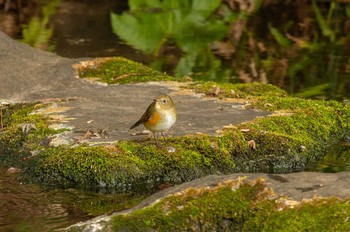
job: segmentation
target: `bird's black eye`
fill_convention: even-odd
[[[167,101],[168,100],[164,99],[161,101],[165,104]]]

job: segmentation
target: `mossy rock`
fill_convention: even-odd
[[[272,189],[267,188],[266,182],[260,178],[249,182],[240,178],[220,183],[214,187],[189,188],[177,194],[169,195],[145,208],[137,209],[127,213],[117,213],[103,223],[99,223],[100,230],[107,231],[348,231],[350,227],[350,222],[348,218],[350,211],[349,199],[327,198],[316,198],[299,202],[275,195]],[[66,231],[88,231],[89,227],[88,224],[69,227]]]
[[[250,108],[274,111],[273,115],[263,118],[258,118],[249,122],[223,128],[222,132],[215,135],[196,135],[171,138],[161,142],[162,148],[158,148],[153,142],[122,141],[113,145],[92,147],[85,145],[47,147],[43,141],[52,135],[61,132],[49,129],[50,120],[41,115],[29,113],[39,106],[31,105],[25,106],[21,105],[10,108],[4,110],[5,131],[0,134],[0,140],[4,147],[8,147],[6,159],[6,164],[10,165],[13,159],[17,161],[16,166],[24,168],[36,179],[44,183],[65,184],[83,187],[112,187],[120,190],[151,189],[156,190],[162,183],[179,183],[192,180],[210,174],[226,174],[245,171],[281,172],[302,171],[306,166],[323,158],[329,147],[337,143],[349,134],[350,122],[350,107],[336,101],[311,100],[296,98],[289,96],[283,91],[274,86],[255,83],[251,84],[238,84],[197,83],[190,86],[197,91],[212,94],[208,89],[213,88],[220,88],[216,96],[224,98],[229,94],[231,98],[242,99],[232,93],[242,96],[250,103],[245,107]],[[31,131],[24,137],[21,128],[21,124],[33,123],[37,129]]]
[[[169,153],[166,147],[159,148],[152,143],[148,145],[125,141],[119,143],[114,146],[106,146],[93,147],[85,146],[69,147],[63,146],[47,149],[37,156],[31,159],[36,164],[33,172],[44,182],[49,183],[78,185],[85,187],[90,185],[104,187],[115,187],[121,190],[137,190],[154,189],[163,183],[179,183],[190,180],[213,173],[230,173],[234,170],[235,166],[231,156],[231,148],[226,146],[224,141],[232,136],[231,132],[225,136],[221,137],[216,140],[207,135],[196,137],[186,137],[169,139],[167,145],[171,144],[176,151]],[[212,141],[219,144],[214,148],[210,145]]]
[[[28,103],[26,104],[15,104],[2,109],[2,115],[3,128],[0,128],[0,160],[4,165],[25,168],[27,165],[26,159],[32,156],[31,152],[39,148],[42,148],[41,142],[53,134],[61,132],[61,130],[53,130],[49,128],[50,122],[48,118],[38,114],[33,114],[33,112],[45,106],[40,103]]]
[[[342,103],[335,101],[315,100],[298,98],[287,95],[285,91],[281,90],[275,86],[268,84],[266,85],[257,83],[247,84],[220,84],[211,82],[193,84],[192,86],[198,92],[204,93],[208,95],[212,95],[212,88],[220,88],[215,96],[223,98],[227,97],[240,99],[242,97],[249,101],[247,108],[266,110],[276,112],[270,116],[263,118],[259,118],[247,123],[236,126],[243,131],[249,131],[243,134],[246,140],[254,140],[257,148],[250,153],[254,157],[256,162],[250,162],[245,171],[251,171],[251,166],[260,167],[260,171],[281,172],[296,171],[303,170],[307,163],[316,161],[326,154],[330,145],[337,144],[349,135],[350,129],[350,107]],[[266,168],[263,167],[265,163]]]
[[[78,64],[74,65],[79,77],[82,78],[96,79],[96,80],[110,84],[120,84],[153,81],[157,81],[178,80],[173,77],[168,75],[164,73],[161,73],[141,64],[122,57],[112,57],[110,58],[98,58],[93,60],[83,61]]]

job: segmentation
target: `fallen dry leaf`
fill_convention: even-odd
[[[217,96],[220,92],[220,87],[215,85],[214,85],[209,92],[210,96],[211,95]]]
[[[248,140],[248,146],[252,149],[256,150],[256,142],[254,140],[250,140],[249,142]]]
[[[23,169],[12,167],[11,167],[7,169],[6,173],[12,174],[16,173],[20,173],[22,170]]]
[[[23,124],[22,127],[22,131],[24,135],[28,135],[30,132],[31,131],[34,129],[37,129],[34,123],[29,123],[27,124]]]
[[[83,139],[88,139],[92,137],[94,133],[92,131],[88,130],[87,130],[83,137]]]

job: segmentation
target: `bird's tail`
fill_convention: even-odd
[[[130,130],[140,125],[142,122],[140,119],[139,121],[138,121],[133,125],[130,127]]]

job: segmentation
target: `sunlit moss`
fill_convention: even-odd
[[[269,84],[254,83],[244,84],[219,83],[215,82],[212,82],[197,82],[193,84],[188,86],[187,88],[193,89],[199,92],[202,92],[208,95],[212,95],[218,97],[242,98],[248,98],[260,96],[283,97],[287,96],[287,93],[283,90],[273,85]]]
[[[169,139],[167,142],[162,142],[162,149],[152,144],[147,144],[123,141],[114,146],[104,147],[85,147],[87,146],[49,148],[33,159],[36,164],[34,172],[38,178],[47,183],[68,183],[85,187],[89,186],[114,187],[120,190],[125,190],[141,188],[157,188],[158,184],[171,182],[172,183],[180,183],[185,181],[189,181],[207,174],[218,173],[230,173],[234,170],[235,166],[232,156],[233,149],[237,149],[237,145],[224,145],[224,140],[229,138],[225,136],[216,138],[205,135],[198,137],[189,137]],[[243,145],[244,141],[239,141],[238,137],[233,137],[231,132],[228,135],[231,141],[237,141]],[[175,152],[169,153],[167,149],[168,145],[175,148]]]
[[[101,81],[111,84],[116,83],[131,83],[135,82],[158,81],[175,80],[175,78],[163,73],[154,70],[139,63],[120,57],[115,57],[109,58],[98,59],[91,61],[84,61],[86,65],[75,65],[76,69],[80,78],[96,78]]]
[[[265,231],[348,231],[350,228],[350,224],[348,217],[350,210],[349,199],[341,200],[335,198],[315,199],[309,202],[303,202],[298,207],[287,209],[280,211],[273,211],[265,222],[263,227]]]
[[[266,188],[266,184],[260,180],[248,183],[239,183],[237,181],[222,183],[216,187],[210,189],[206,188],[200,188],[188,189],[176,195],[171,195],[148,207],[134,211],[129,214],[116,215],[104,226],[116,231],[210,231],[307,231],[347,231],[350,227],[350,221],[347,219],[350,212],[350,206],[347,200],[341,200],[334,198],[313,199],[307,202],[295,202],[293,207],[283,203],[283,198],[276,198],[272,190]],[[70,231],[79,231],[79,227],[73,227]]]
[[[247,141],[254,140],[257,149],[252,149],[249,154],[252,162],[242,161],[247,165],[237,165],[240,159],[236,160],[236,165],[241,166],[246,171],[256,170],[274,172],[296,170],[303,170],[309,161],[314,162],[325,155],[329,146],[337,143],[343,139],[349,134],[350,128],[350,107],[336,101],[310,100],[287,96],[285,92],[272,85],[267,85],[259,83],[247,84],[228,84],[208,83],[198,83],[193,85],[196,91],[219,97],[245,98],[248,103],[245,108],[248,108],[275,111],[274,115],[263,118],[258,118],[250,122],[238,125],[239,128],[245,131],[244,136]],[[216,94],[212,95],[215,90]]]

